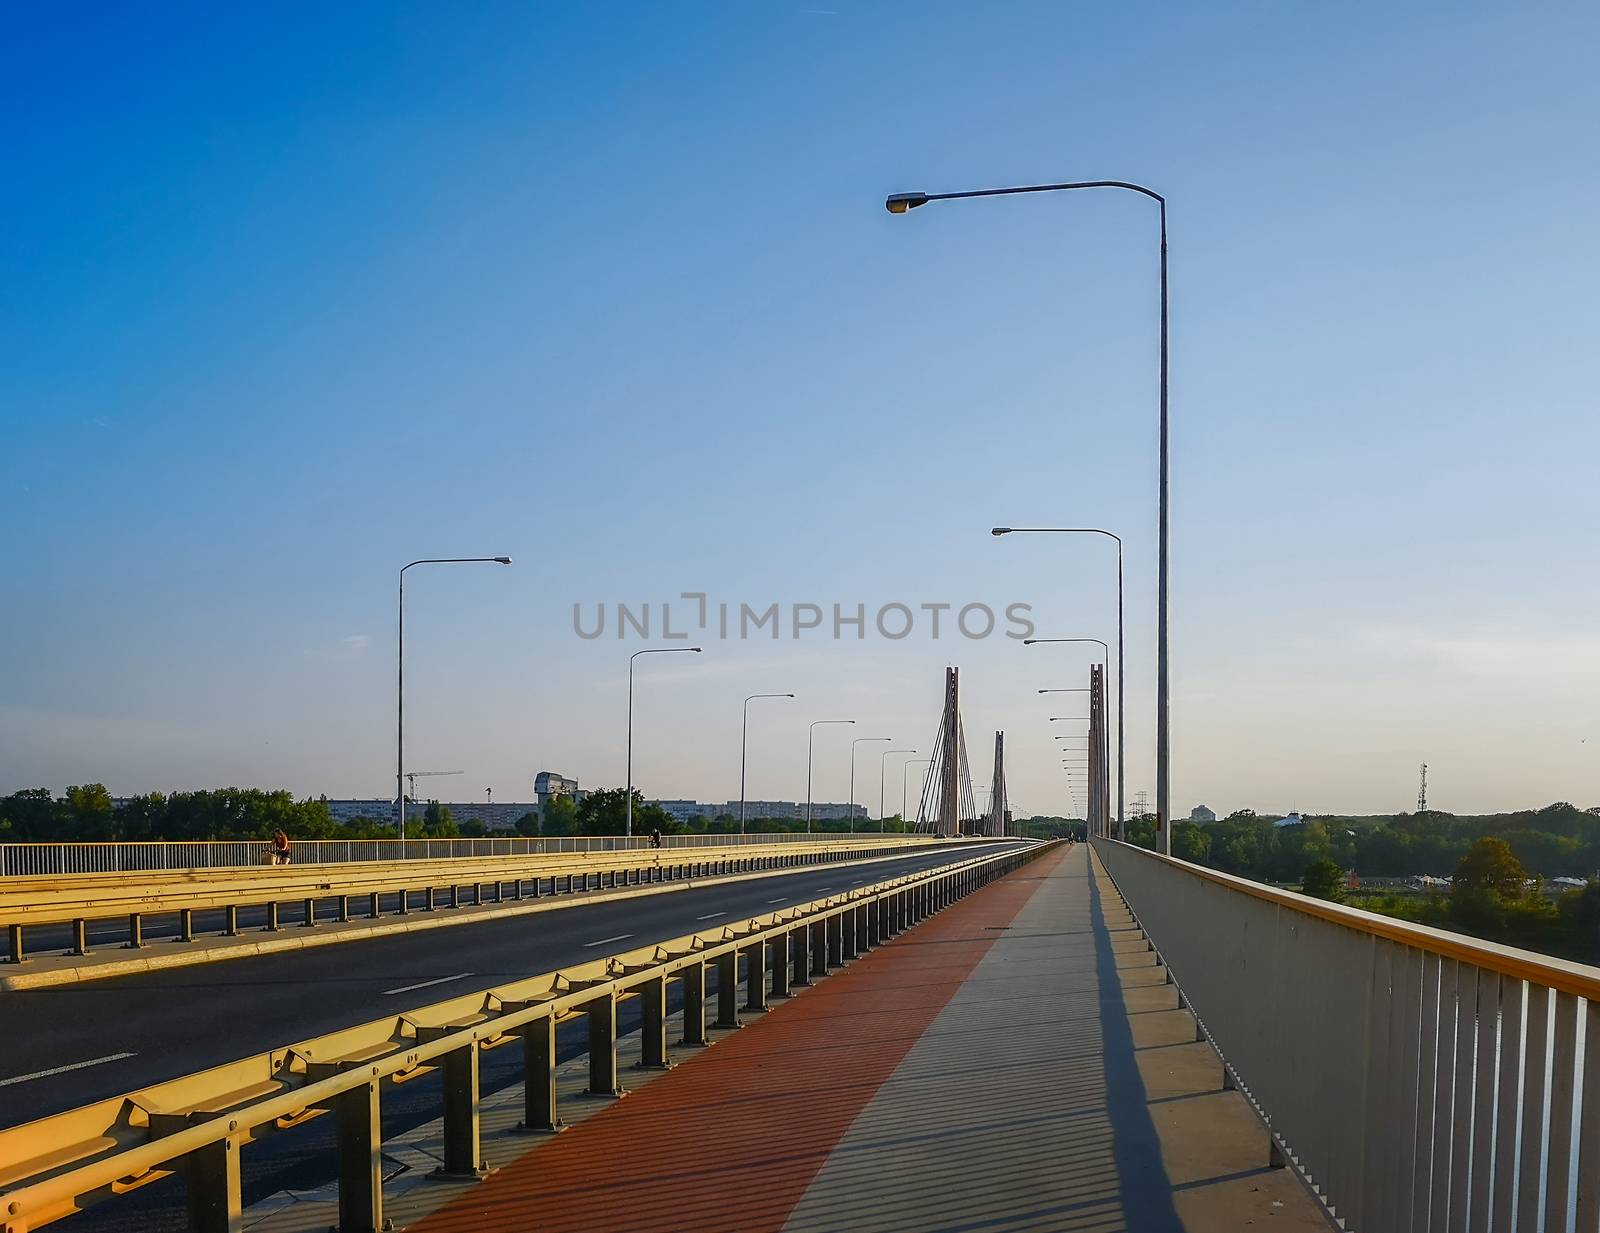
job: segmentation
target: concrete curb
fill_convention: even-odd
[[[105,979],[441,928],[466,925],[580,906],[784,876],[826,867],[825,862],[812,866],[790,867],[581,893],[577,895],[548,896],[479,909],[475,906],[408,914],[408,918],[393,917],[377,922],[326,923],[309,930],[297,925],[286,926],[283,934],[264,936],[259,940],[213,937],[165,954],[78,962],[0,977],[0,993],[64,986]],[[906,852],[840,863],[841,867],[857,868],[905,858]],[[147,949],[170,944],[167,939],[145,943]],[[30,963],[44,963],[50,960],[34,959]]]

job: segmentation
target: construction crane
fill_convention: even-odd
[[[415,779],[421,777],[432,777],[461,775],[464,771],[439,771],[405,772],[405,777],[409,782],[409,799],[414,802],[416,797]]]

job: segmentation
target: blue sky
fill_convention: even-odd
[[[620,783],[627,642],[573,636],[572,604],[669,601],[685,590],[748,603],[1030,602],[1040,635],[1114,637],[1113,562],[1095,541],[990,539],[991,524],[1101,524],[1128,539],[1129,792],[1152,789],[1155,214],[1141,199],[1108,193],[941,205],[891,219],[882,194],[1104,176],[1148,182],[1172,209],[1174,806],[1387,810],[1407,807],[1426,759],[1436,805],[1462,811],[1600,799],[1596,532],[1593,215],[1596,15],[1587,5],[879,4],[385,6],[40,10],[15,16],[2,60],[5,294],[0,295],[0,568],[0,790],[103,779],[116,793],[240,782],[344,797],[392,790],[394,571],[412,557],[509,553],[516,565],[414,571],[408,597],[408,762],[466,773],[445,793],[526,799],[536,769]],[[1028,812],[1060,809],[1062,790],[1039,686],[1080,684],[1084,655],[919,633],[903,641],[720,641],[640,670],[636,780],[652,796],[735,797],[741,697],[794,690],[752,724],[750,794],[802,797],[808,719],[852,714],[858,733],[928,747],[945,663],[960,664],[980,782],[995,727],[1007,729],[1012,799]],[[849,776],[843,738],[819,741],[817,796],[842,799]]]

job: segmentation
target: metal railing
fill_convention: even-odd
[[[1594,1233],[1600,1226],[1600,970],[1267,887],[1113,841],[1096,839],[1095,851],[1223,1060],[1227,1078],[1248,1096],[1270,1127],[1276,1149],[1295,1164],[1345,1229],[1366,1233],[1541,1233]]]
[[[0,843],[0,877],[249,867],[266,863],[267,838],[238,840],[27,843]],[[504,836],[452,839],[299,840],[292,844],[293,861],[300,864],[417,860],[634,850],[652,845],[649,835],[587,837],[538,837]],[[879,833],[863,831],[854,836],[848,832],[663,835],[663,846],[672,848],[840,840]]]
[[[466,858],[232,869],[44,876],[0,881],[0,927],[5,928],[10,965],[27,960],[30,929],[70,924],[69,950],[79,956],[90,953],[89,926],[93,921],[126,920],[124,947],[143,948],[145,922],[151,918],[176,917],[178,940],[191,943],[207,931],[198,914],[213,913],[210,931],[233,937],[241,932],[241,910],[262,909],[267,933],[281,930],[280,904],[298,904],[301,927],[314,927],[329,916],[344,924],[356,918],[494,904],[553,895],[761,872],[826,862],[871,858],[981,840],[933,841],[925,837],[863,834],[848,842],[690,846]]]
[[[438,1002],[0,1132],[0,1233],[23,1233],[180,1172],[188,1185],[189,1228],[196,1233],[232,1233],[242,1216],[241,1153],[248,1143],[332,1112],[337,1124],[339,1229],[382,1230],[380,1088],[438,1070],[443,1072],[444,1175],[481,1177],[479,1053],[520,1041],[524,1066],[524,1130],[559,1130],[554,1079],[557,1023],[581,1016],[588,1022],[590,1094],[618,1093],[617,1006],[632,996],[642,1003],[642,1064],[659,1067],[667,1062],[667,982],[682,982],[685,1044],[707,1044],[708,973],[716,969],[716,1027],[738,1027],[741,1004],[752,1011],[845,963],[948,904],[1034,858],[1050,845],[1033,844],[898,878],[754,919]]]

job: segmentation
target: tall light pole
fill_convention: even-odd
[[[901,818],[903,827],[907,826],[907,785],[909,769],[912,765],[922,764],[927,765],[933,763],[932,757],[919,759],[910,759],[903,765],[903,781]]]
[[[631,837],[633,833],[633,814],[631,766],[633,719],[633,681],[634,661],[641,655],[660,653],[702,653],[702,647],[647,648],[633,653],[629,658],[626,758],[626,775],[625,804],[626,816],[625,835]]]
[[[1170,856],[1168,592],[1169,492],[1169,315],[1167,201],[1162,195],[1145,186],[1126,181],[1096,180],[1000,188],[938,194],[919,192],[892,194],[884,203],[891,214],[900,214],[934,201],[1095,189],[1108,189],[1136,193],[1156,202],[1159,209],[1159,408],[1157,698],[1156,760],[1158,833],[1162,835],[1164,848]]]
[[[1125,693],[1124,557],[1121,537],[1103,528],[1018,528],[996,527],[990,532],[997,537],[1014,533],[1085,534],[1102,536],[1115,541],[1117,550],[1117,660],[1118,664],[1117,717],[1117,766],[1118,770],[1117,801],[1118,839],[1125,838],[1125,723],[1124,719]]]
[[[747,696],[743,704],[743,719],[741,737],[740,806],[740,834],[744,835],[746,822],[746,762],[748,715],[748,705],[751,700],[763,698],[785,698],[792,699],[796,696],[792,693],[764,693]]]
[[[398,837],[403,841],[406,837],[406,801],[404,759],[403,693],[404,677],[404,576],[407,570],[418,565],[457,563],[495,563],[508,566],[513,562],[509,556],[491,557],[426,559],[413,560],[400,569],[398,579],[397,666],[397,773]]]
[[[894,738],[890,737],[880,738],[857,738],[852,741],[851,746],[849,814],[850,828],[853,833],[854,790],[856,747],[861,743],[875,743],[879,742],[892,743]]]
[[[812,774],[813,762],[814,730],[816,726],[827,724],[855,724],[855,719],[829,719],[827,720],[812,721],[808,729],[807,797],[806,816],[806,832],[810,835],[812,828]]]
[[[880,834],[884,832],[884,782],[887,757],[896,754],[913,754],[919,752],[915,749],[894,750],[884,750],[880,759],[880,808],[879,812]],[[902,810],[901,820],[904,824],[904,815]]]

